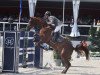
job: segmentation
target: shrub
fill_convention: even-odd
[[[55,59],[61,59],[60,54],[55,51],[53,52],[54,58]]]

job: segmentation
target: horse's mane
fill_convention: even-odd
[[[32,17],[30,18],[34,20],[34,23],[38,22],[38,24],[44,27],[47,27],[48,25],[43,18],[37,17]]]
[[[42,26],[42,28],[46,27],[51,29],[54,30],[54,26],[51,25],[46,23],[47,22],[43,19],[45,18],[35,17],[30,17],[30,19],[32,23],[30,25],[32,26],[34,23],[34,27],[39,28],[39,30]]]

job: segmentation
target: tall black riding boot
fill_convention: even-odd
[[[53,35],[53,41],[56,42],[57,42],[59,34],[57,33],[59,32],[54,32]]]

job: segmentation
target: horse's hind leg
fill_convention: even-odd
[[[68,61],[70,60],[64,60],[64,63],[65,69],[61,72],[65,74],[71,65],[72,64]]]
[[[79,51],[77,51],[77,58],[80,58],[81,52]]]
[[[65,69],[61,72],[65,74],[71,65],[70,61],[69,63],[70,59],[70,57],[68,60],[68,58],[65,51],[63,50],[61,53],[61,58],[63,63],[65,67]]]
[[[86,58],[86,60],[89,60],[89,50],[87,48],[85,49],[84,50]]]

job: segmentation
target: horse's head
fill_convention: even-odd
[[[29,31],[31,28],[39,28],[47,26],[47,23],[46,25],[45,20],[44,22],[41,18],[37,17],[32,17],[29,19],[29,23],[28,27]]]

